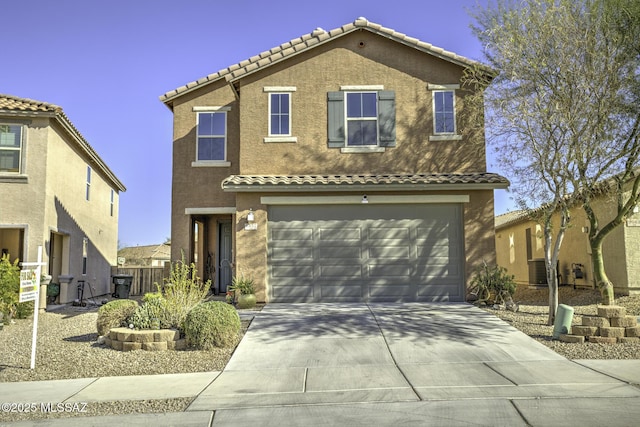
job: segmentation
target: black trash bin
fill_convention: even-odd
[[[114,293],[111,295],[115,298],[128,299],[133,278],[133,275],[112,275],[112,281],[114,285]]]

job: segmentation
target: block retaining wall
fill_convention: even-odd
[[[182,350],[186,348],[187,344],[185,339],[180,339],[180,334],[178,330],[169,329],[149,330],[134,330],[127,328],[112,328],[105,340],[105,345],[114,349],[122,351],[143,350],[152,351],[175,350]]]
[[[560,340],[565,342],[578,343],[584,343],[586,340],[590,342],[611,344],[618,343],[636,342],[640,340],[640,327],[636,316],[626,315],[626,308],[618,306],[599,306],[597,316],[582,316],[582,325],[574,325],[571,329],[571,334],[560,335]]]

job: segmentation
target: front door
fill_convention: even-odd
[[[231,284],[232,278],[232,263],[233,259],[232,252],[232,230],[231,221],[219,222],[218,235],[218,267],[218,293],[225,293]]]

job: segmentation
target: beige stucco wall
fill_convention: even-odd
[[[242,149],[240,169],[242,174],[311,174],[315,173],[334,174],[367,173],[371,174],[429,172],[433,173],[482,171],[486,169],[484,150],[478,152],[469,145],[469,141],[429,141],[429,135],[433,135],[432,108],[432,95],[427,84],[458,84],[462,75],[460,68],[445,61],[434,58],[407,47],[367,32],[358,32],[298,56],[281,65],[276,65],[241,80],[240,116]],[[396,91],[396,128],[397,146],[384,153],[345,154],[336,149],[327,149],[327,92],[338,91],[342,85],[381,85],[387,90]],[[297,89],[292,94],[292,135],[298,138],[297,143],[264,143],[263,138],[268,136],[268,95],[263,88],[269,86],[293,86]],[[457,91],[457,107],[462,108],[462,91]],[[365,43],[365,48],[358,47],[361,41]],[[482,148],[484,141],[478,141]]]
[[[630,220],[614,230],[603,241],[603,258],[606,271],[615,288],[615,292],[625,294],[638,291],[638,283],[640,272],[636,261],[640,255],[640,214],[633,214]],[[544,245],[541,226],[533,221],[521,221],[510,225],[501,227],[496,230],[496,242],[497,262],[515,276],[518,284],[529,284],[528,267],[526,254],[525,229],[539,230],[539,238],[533,240],[533,258],[544,258]],[[594,286],[591,252],[587,234],[583,228],[590,226],[583,209],[577,208],[571,210],[571,222],[562,241],[559,259],[559,266],[562,284],[573,285],[574,281],[571,269],[573,263],[583,264],[587,277],[575,281],[576,285]],[[614,214],[615,201],[607,200],[597,200],[593,205],[602,225],[610,221]],[[554,217],[554,231],[559,227],[559,217]],[[634,219],[639,220],[636,227]]]
[[[74,276],[75,280],[85,280],[92,285],[94,293],[101,295],[111,293],[111,267],[117,264],[119,193],[114,191],[114,210],[111,216],[111,193],[112,187],[100,172],[97,166],[81,156],[65,140],[66,135],[56,126],[52,126],[50,132],[47,160],[47,185],[44,222],[46,227],[44,238],[48,240],[50,231],[61,233],[69,236],[69,274]],[[82,276],[83,239],[88,237],[87,274]],[[90,199],[86,200],[87,165],[92,167],[91,178]],[[63,275],[68,266],[63,265],[62,269]],[[64,164],[64,168],[56,167]]]
[[[70,147],[69,137],[55,122],[52,117],[32,117],[26,121],[24,140],[24,179],[0,180],[0,191],[2,202],[0,210],[0,228],[25,227],[24,253],[20,255],[21,260],[36,261],[38,246],[43,246],[44,271],[48,273],[50,264],[57,263],[53,273],[74,276],[74,281],[83,279],[92,284],[95,295],[102,295],[110,292],[110,266],[116,264],[118,231],[118,190],[114,195],[114,213],[111,217],[111,185],[92,164],[91,201],[85,201],[87,161],[77,148]],[[54,261],[49,253],[51,232],[59,233],[66,242],[59,247],[65,252]],[[89,240],[86,277],[82,275],[83,240],[86,236]],[[75,285],[61,297],[61,302],[69,302],[76,298]]]
[[[221,181],[230,175],[239,173],[239,106],[229,86],[223,81],[201,90],[188,94],[181,98],[174,105],[173,158],[171,217],[172,225],[171,242],[171,260],[179,260],[184,252],[185,259],[190,260],[192,255],[190,241],[191,217],[185,213],[185,208],[232,207],[236,205],[235,194],[222,192]],[[204,107],[227,106],[232,108],[227,114],[227,159],[232,166],[226,167],[193,167],[192,163],[196,160],[196,133],[197,113],[193,111],[193,107]]]

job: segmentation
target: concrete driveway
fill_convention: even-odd
[[[540,410],[540,398],[564,398],[580,398],[593,403],[596,397],[619,398],[638,402],[640,390],[626,382],[566,359],[492,315],[468,304],[270,304],[258,313],[226,368],[192,403],[188,411],[216,410],[214,424],[237,424],[271,419],[275,425],[293,417],[302,421],[325,413],[315,405],[326,405],[346,417],[367,412],[367,404],[376,403],[376,412],[399,411],[404,414],[416,414],[417,420],[425,421],[420,412],[442,413],[449,425],[474,419],[480,424],[500,424],[500,417],[505,416],[505,424],[530,424]],[[611,416],[602,411],[605,422]],[[436,417],[434,426],[444,421]],[[545,410],[554,412],[553,405]]]

